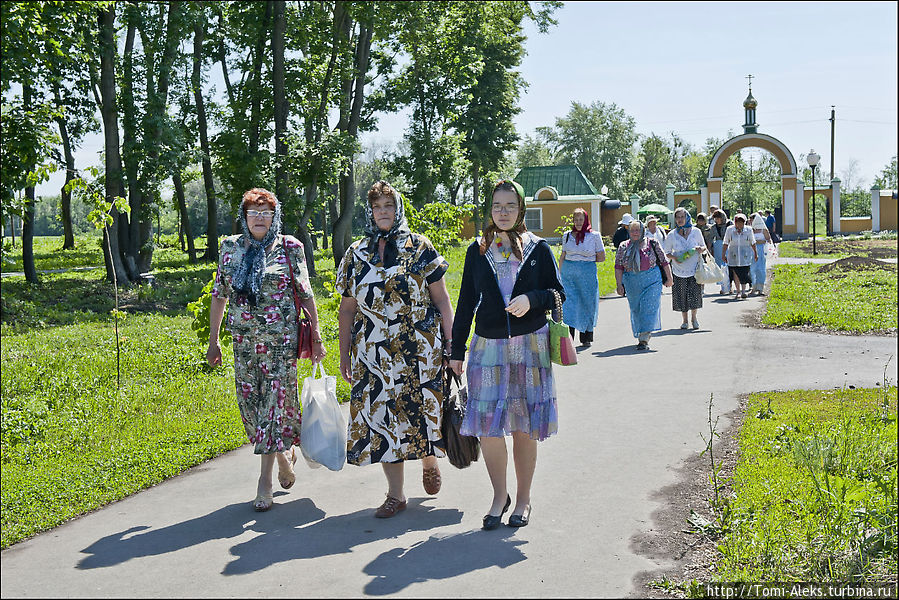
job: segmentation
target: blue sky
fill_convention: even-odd
[[[753,94],[759,102],[757,117],[761,132],[782,140],[798,160],[813,147],[822,157],[822,165],[830,171],[830,106],[836,105],[835,170],[839,176],[852,159],[857,160],[857,175],[867,187],[897,151],[897,4],[892,2],[771,2],[673,2],[651,3],[568,2],[555,14],[559,24],[543,35],[528,26],[527,54],[520,69],[529,85],[521,100],[522,112],[515,120],[520,134],[533,134],[535,127],[549,125],[569,110],[572,101],[615,103],[636,120],[639,134],[676,132],[697,147],[709,137],[725,138],[728,130],[741,134],[744,117],[742,103],[748,92],[746,75],[753,74]],[[406,117],[382,117],[379,137],[386,141],[400,139]]]
[[[822,157],[823,169],[830,170],[830,106],[836,105],[835,171],[842,179],[851,161],[856,161],[856,181],[867,186],[897,151],[897,4],[893,2],[676,2],[646,3],[568,2],[555,14],[559,24],[543,35],[528,25],[527,54],[520,69],[529,86],[521,98],[522,111],[514,121],[523,136],[567,113],[572,101],[615,103],[636,120],[639,134],[676,132],[693,146],[701,146],[708,137],[726,138],[728,130],[741,134],[748,73],[753,75],[753,95],[757,98],[759,131],[782,140],[798,160],[813,147]],[[381,116],[378,131],[365,135],[364,140],[390,144],[400,139],[407,124],[408,112]],[[102,138],[88,139],[77,156],[79,166],[96,161]],[[59,175],[37,189],[38,194],[57,194],[63,178]]]

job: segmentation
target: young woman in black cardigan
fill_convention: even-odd
[[[553,255],[546,241],[527,231],[524,225],[525,206],[523,189],[517,182],[504,180],[494,186],[491,209],[492,222],[485,230],[482,238],[473,242],[467,250],[454,323],[450,368],[461,375],[472,319],[476,323],[466,366],[468,399],[461,433],[478,437],[494,493],[491,508],[483,520],[483,529],[495,529],[512,503],[506,483],[507,451],[505,436],[511,435],[517,482],[516,503],[507,524],[514,527],[527,526],[530,514],[530,490],[536,464],[537,443],[557,432],[556,394],[550,359],[548,325],[544,314],[554,306],[556,292],[564,302],[564,294]]]

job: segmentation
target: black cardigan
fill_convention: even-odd
[[[560,282],[555,259],[547,242],[533,235],[525,235],[523,239],[523,260],[513,288],[512,297],[525,294],[530,302],[530,309],[523,317],[516,317],[505,311],[505,303],[499,288],[496,270],[492,263],[492,256],[481,255],[477,239],[467,249],[459,296],[454,317],[453,336],[451,359],[464,360],[473,317],[475,321],[475,333],[480,337],[496,339],[528,334],[538,330],[546,324],[545,313],[554,307],[555,301],[551,289],[558,290],[564,302],[565,296],[563,287]]]

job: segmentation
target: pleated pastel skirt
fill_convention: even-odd
[[[536,332],[510,338],[492,339],[473,336],[468,360],[467,373],[468,397],[465,416],[460,429],[464,436],[504,437],[514,432],[526,432],[532,439],[543,440],[557,432],[558,420],[555,387],[550,359],[548,326],[544,326]]]

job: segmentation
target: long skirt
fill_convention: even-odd
[[[744,266],[729,266],[729,272],[730,280],[735,282],[738,277],[741,285],[748,284],[752,282],[749,264]]]
[[[702,286],[696,282],[695,276],[684,278],[673,274],[672,299],[672,307],[675,312],[686,312],[690,310],[702,308]]]
[[[763,291],[766,278],[766,242],[756,244],[757,258],[753,262],[750,268],[750,274],[752,282],[752,290]]]
[[[713,254],[716,264],[724,269],[725,274],[728,272],[727,264],[723,261],[723,240],[718,239],[713,242]],[[720,290],[726,293],[730,293],[730,278],[726,278],[720,282],[719,281]]]
[[[625,271],[622,275],[622,281],[630,309],[630,316],[633,335],[636,339],[642,333],[661,330],[661,307],[662,276],[657,266],[647,270],[638,272],[631,272]]]
[[[288,450],[291,446],[300,444],[301,414],[297,386],[297,358],[286,358],[279,349],[269,347],[265,344],[258,344],[252,336],[234,335],[234,367],[238,406],[249,442],[254,444],[254,454],[267,454]]]
[[[592,331],[596,326],[598,314],[598,283],[596,263],[591,261],[574,261],[564,260],[561,271],[561,281],[564,287],[566,299],[563,304],[563,320],[566,325],[582,332]]]
[[[526,432],[532,439],[543,440],[557,432],[558,426],[556,394],[550,357],[548,325],[533,333],[498,339],[483,338],[475,334],[472,339],[467,368],[468,395],[465,416],[460,429],[463,436],[503,437],[514,432]]]

